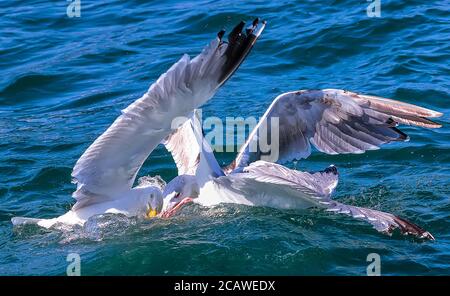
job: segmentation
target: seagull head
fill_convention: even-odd
[[[163,192],[163,205],[162,212],[161,216],[166,218],[171,216],[186,203],[192,202],[193,198],[197,197],[199,193],[199,188],[195,178],[195,176],[187,175],[181,175],[176,177],[171,181],[167,184]]]
[[[144,203],[145,215],[146,218],[153,218],[157,216],[158,216],[158,214],[162,212],[163,204],[163,197],[162,193],[159,189],[159,188],[154,187],[154,189],[152,186],[150,193],[146,190],[145,194],[141,195],[141,201]]]

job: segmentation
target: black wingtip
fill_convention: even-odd
[[[412,235],[421,239],[426,239],[434,241],[435,239],[433,235],[430,232],[426,231],[417,225],[404,219],[397,216],[394,216],[394,220],[398,226],[402,234],[407,235]]]
[[[245,34],[243,31],[246,23],[242,21],[234,27],[228,36],[228,44],[224,54],[226,57],[226,61],[222,69],[222,73],[219,78],[219,85],[222,85],[237,69],[249,53],[265,26],[265,21],[261,26],[259,18],[258,18],[253,21],[251,26],[245,30]]]
[[[392,130],[396,132],[399,136],[397,139],[399,141],[409,141],[409,136],[403,132],[399,129],[397,128],[398,124],[399,123],[391,118],[389,118],[386,122]]]
[[[409,141],[409,139],[410,139],[408,135],[397,128],[395,127],[391,127],[391,129],[395,131],[399,136],[398,140],[401,141]]]
[[[331,173],[335,175],[338,175],[338,171],[336,167],[337,166],[332,165],[330,166],[323,171],[326,173]]]
[[[259,17],[258,19],[257,17],[252,23],[252,25],[248,27],[247,26],[246,33],[248,35],[252,34],[258,25],[260,21]]]
[[[228,37],[228,40],[230,44],[234,42],[240,37],[242,33],[241,33],[245,25],[245,23],[246,22],[242,21],[237,25],[236,25],[230,33]]]
[[[218,32],[217,37],[218,37],[221,42],[225,33],[225,31],[223,28],[222,30]]]

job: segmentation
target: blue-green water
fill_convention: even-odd
[[[69,18],[66,14],[67,1],[30,1],[0,1],[0,274],[28,274],[51,275],[66,274],[66,254],[73,252],[81,254],[81,274],[191,274],[320,274],[365,275],[367,266],[366,257],[369,253],[380,253],[382,275],[423,275],[450,274],[450,183],[449,127],[450,77],[450,1],[381,1],[381,18],[369,18],[366,13],[367,2],[362,0],[249,2],[213,1],[105,1],[81,0],[81,18]],[[184,53],[195,54],[223,27],[229,29],[241,19],[250,20],[257,16],[267,19],[268,24],[261,39],[239,70],[204,108],[204,116],[260,116],[276,95],[289,90],[316,88],[340,88],[402,100],[444,112],[441,130],[429,130],[406,127],[402,129],[412,137],[410,142],[391,145],[362,155],[330,156],[317,153],[297,165],[298,169],[317,170],[334,163],[340,170],[340,181],[335,198],[347,203],[392,212],[421,225],[436,237],[436,242],[423,242],[397,235],[390,237],[378,233],[365,223],[315,210],[303,212],[226,205],[208,209],[190,205],[172,220],[143,221],[104,218],[72,232],[44,231],[31,226],[14,232],[9,220],[14,216],[54,217],[67,211],[73,203],[70,173],[75,162],[92,141],[104,131],[124,107],[144,93],[152,82]],[[160,175],[167,181],[177,174],[170,156],[163,148],[158,148],[144,165],[139,175]],[[220,163],[227,164],[235,155],[223,153],[217,155]]]

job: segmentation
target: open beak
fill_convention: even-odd
[[[172,216],[184,205],[193,201],[194,200],[190,197],[186,197],[177,204],[172,208],[168,210],[163,212],[161,215],[161,217],[166,218],[168,218]]]
[[[153,218],[157,216],[158,214],[157,210],[150,207],[146,215],[146,218]]]

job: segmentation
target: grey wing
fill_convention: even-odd
[[[320,200],[329,198],[338,184],[338,175],[337,170],[333,165],[323,171],[312,173],[293,170],[281,165],[260,160],[252,163],[243,169],[243,173],[238,175],[243,178],[249,178],[262,183],[276,184],[285,186],[301,192],[315,199]]]
[[[336,167],[331,166],[323,171],[313,173],[303,172],[292,170],[281,165],[262,161],[257,161],[243,169],[243,173],[233,174],[230,176],[239,176],[244,179],[249,179],[266,184],[282,185],[301,193],[303,197],[308,196],[317,207],[326,209],[328,211],[335,213],[348,215],[354,218],[363,220],[369,223],[377,230],[384,233],[391,234],[395,229],[399,229],[402,234],[415,236],[419,238],[434,240],[434,238],[431,234],[415,224],[392,214],[366,208],[353,206],[344,204],[331,199],[331,195],[337,186],[338,180],[338,173]],[[259,187],[258,184],[253,183],[252,186]]]
[[[302,209],[319,206],[321,201],[327,201],[334,190],[338,182],[338,176],[336,168],[332,166],[320,172],[312,173],[296,171],[278,164],[261,161],[256,161],[243,169],[242,172],[230,174],[225,176],[214,179],[214,183],[219,191],[222,199],[221,202],[228,202],[258,206],[270,207],[282,209]]]
[[[320,151],[329,154],[362,153],[368,150],[378,149],[383,144],[398,141],[407,141],[409,137],[397,128],[398,123],[429,128],[437,128],[441,125],[427,118],[440,117],[442,113],[437,112],[410,104],[388,99],[372,96],[363,95],[347,91],[335,89],[306,90],[286,93],[279,96],[274,100],[248,138],[233,163],[226,168],[226,172],[240,170],[251,162],[261,159],[268,161],[282,163],[296,159],[307,158],[311,152],[311,144]]]
[[[77,185],[77,189],[72,195],[78,202],[74,205],[75,209],[106,199],[110,199],[119,193],[131,189],[137,173],[145,160],[157,145],[172,132],[171,127],[172,120],[178,117],[188,116],[190,112],[204,103],[212,97],[220,86],[231,76],[248,54],[264,27],[264,23],[260,24],[256,21],[242,34],[243,22],[236,26],[229,35],[229,43],[222,41],[224,31],[219,32],[218,37],[209,44],[198,56],[191,60],[186,54],[155,82],[143,96],[127,107],[115,121],[84,153],[77,162],[72,173],[73,180]]]
[[[369,222],[377,231],[391,235],[394,230],[397,229],[404,235],[412,235],[422,239],[426,239],[435,240],[433,236],[430,232],[426,231],[417,225],[411,222],[392,214],[384,212],[361,207],[358,207],[344,204],[331,200],[330,201],[321,203],[328,211],[346,215]]]

